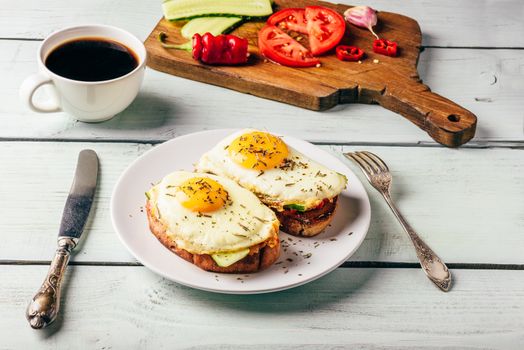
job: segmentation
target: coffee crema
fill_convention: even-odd
[[[135,69],[139,63],[137,56],[130,48],[118,42],[105,38],[85,37],[71,40],[61,44],[52,50],[45,60],[45,66],[54,73],[63,77],[74,80],[92,82],[110,80],[126,75]]]

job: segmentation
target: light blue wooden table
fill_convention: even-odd
[[[422,79],[435,90],[478,115],[478,129],[475,139],[460,149],[444,149],[404,119],[375,105],[342,105],[321,114],[148,70],[140,95],[128,109],[109,122],[94,125],[77,122],[63,114],[39,115],[29,111],[18,100],[18,87],[25,77],[36,71],[35,53],[40,41],[53,31],[69,25],[97,22],[119,26],[144,39],[161,15],[159,3],[154,1],[118,0],[68,1],[64,0],[22,1],[0,0],[0,212],[0,349],[70,349],[249,348],[318,349],[322,348],[427,349],[524,349],[524,3],[520,0],[492,1],[463,0],[421,1],[379,0],[366,3],[378,9],[406,14],[418,20],[424,33],[419,69]],[[377,193],[368,186],[372,208],[372,224],[364,244],[348,262],[327,276],[302,287],[269,295],[237,296],[212,294],[184,287],[157,276],[139,264],[120,243],[111,225],[108,207],[111,191],[119,175],[132,160],[162,141],[198,130],[239,126],[243,125],[284,133],[312,141],[338,156],[360,175],[354,166],[342,158],[343,151],[367,149],[386,159],[394,175],[393,194],[403,212],[425,241],[449,264],[455,278],[451,292],[443,294],[423,276],[411,244]],[[101,176],[92,218],[87,227],[87,237],[72,260],[66,280],[61,318],[50,328],[39,332],[30,329],[24,317],[25,306],[45,276],[79,149],[94,148],[101,158]]]

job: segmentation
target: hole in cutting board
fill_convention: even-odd
[[[447,119],[452,122],[459,122],[460,120],[460,116],[453,114],[452,114],[448,116]]]

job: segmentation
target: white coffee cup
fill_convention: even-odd
[[[107,120],[128,107],[135,98],[138,92],[143,79],[147,56],[146,50],[142,42],[130,33],[115,27],[104,25],[81,25],[67,28],[54,32],[41,43],[37,53],[37,59],[39,72],[26,78],[20,89],[20,98],[31,109],[36,112],[47,113],[63,111],[71,115],[78,120],[85,122],[98,122]],[[49,70],[45,65],[46,58],[55,48],[68,41],[84,37],[108,39],[122,44],[133,50],[138,59],[138,66],[130,72],[120,77],[114,79],[101,81],[82,81],[69,79],[56,74]],[[39,88],[46,85],[51,87],[51,94],[47,101],[34,101],[33,96]]]

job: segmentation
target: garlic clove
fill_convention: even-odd
[[[372,8],[368,6],[358,6],[347,9],[344,13],[346,21],[356,26],[369,29],[374,36],[378,39],[379,38],[373,30],[373,26],[377,25],[377,11]]]

